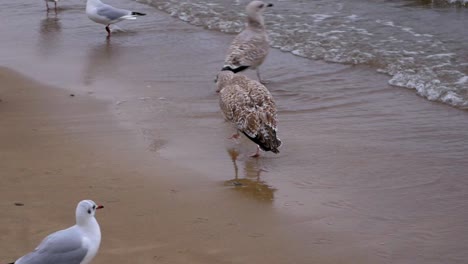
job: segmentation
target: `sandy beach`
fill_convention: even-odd
[[[4,213],[0,223],[3,236],[0,241],[3,249],[0,258],[5,259],[20,255],[34,248],[41,239],[53,230],[58,230],[73,222],[75,202],[88,196],[106,206],[97,217],[102,226],[103,246],[95,263],[106,263],[112,261],[136,261],[142,263],[241,263],[254,261],[260,263],[284,263],[288,262],[307,263],[309,259],[323,259],[324,263],[345,263],[345,255],[364,260],[364,255],[351,251],[340,256],[333,256],[334,249],[327,253],[311,254],[301,240],[294,239],[300,234],[288,235],[295,228],[290,225],[290,221],[271,206],[274,190],[260,184],[241,190],[241,196],[236,192],[226,192],[226,187],[207,180],[196,171],[182,168],[170,160],[151,155],[157,147],[146,149],[134,131],[119,125],[105,103],[87,96],[73,96],[67,91],[42,85],[9,69],[1,68],[0,80],[8,89],[2,89],[1,145],[2,153],[2,209]],[[319,229],[311,231],[318,246],[329,239]],[[251,186],[250,179],[238,181]],[[228,181],[226,186],[232,188]]]
[[[73,224],[76,202],[90,198],[106,207],[97,216],[103,235],[100,251],[93,263],[125,262],[158,263],[462,263],[468,256],[466,231],[468,182],[466,177],[468,150],[468,115],[466,111],[427,101],[410,91],[388,86],[385,77],[366,68],[307,60],[273,49],[262,70],[263,76],[272,81],[268,86],[279,104],[279,133],[284,145],[279,155],[267,153],[258,159],[248,158],[255,146],[244,138],[238,145],[226,139],[234,130],[222,119],[213,81],[232,36],[189,25],[149,6],[130,1],[116,0],[113,5],[148,13],[146,17],[118,24],[123,29],[106,41],[104,27],[88,20],[84,14],[84,2],[61,2],[58,14],[46,13],[43,3],[10,2],[5,4],[4,22],[0,24],[4,37],[0,45],[0,187],[2,216],[0,220],[0,259],[6,263],[33,249],[45,235]]]

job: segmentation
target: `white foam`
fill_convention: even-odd
[[[350,26],[352,27],[348,27],[353,30],[354,30],[359,34],[371,36],[375,35],[371,33],[366,30],[366,29],[354,27],[355,26]]]
[[[435,54],[426,56],[426,58],[434,58],[439,59],[445,57],[451,57],[455,55],[455,53],[442,53],[438,54]]]
[[[413,33],[413,29],[409,27],[401,27],[402,30],[408,32]]]
[[[332,17],[332,15],[322,14],[312,14],[314,15],[309,15],[314,18],[314,22],[316,23],[321,22],[326,19]]]
[[[468,83],[468,76],[466,75],[462,77],[456,82],[454,83],[456,84],[461,84]]]
[[[330,8],[302,9],[307,1],[300,1],[301,5],[293,5],[295,9],[290,12],[283,6],[265,13],[265,20],[271,45],[284,51],[290,52],[295,55],[308,58],[348,64],[370,64],[374,67],[378,68],[378,72],[390,75],[389,84],[414,89],[421,95],[429,99],[460,105],[460,98],[468,102],[468,96],[464,90],[468,83],[468,78],[465,68],[468,64],[464,59],[465,52],[454,53],[451,44],[442,39],[444,35],[434,34],[429,34],[437,31],[417,32],[420,28],[413,23],[406,23],[393,17],[387,17],[383,18],[362,12],[354,13],[350,10],[336,10],[336,4],[329,4],[334,6],[333,12],[329,12]],[[223,8],[226,1],[219,1],[217,8],[212,8],[210,3],[198,5],[205,0],[178,1],[148,0],[138,0],[156,2],[157,7],[189,23],[224,32],[239,32],[243,27],[245,22],[244,5],[245,1],[235,0],[230,2],[230,8]],[[444,0],[448,2],[468,3],[468,0]],[[291,2],[286,0],[277,0],[286,3]]]
[[[416,55],[420,53],[416,51],[411,51],[403,50],[403,54],[408,55]]]
[[[448,0],[449,3],[452,4],[460,3],[463,4],[467,4],[468,2],[468,0]]]
[[[353,21],[355,21],[359,19],[359,16],[358,16],[354,14],[351,15],[346,17],[347,18]]]
[[[450,91],[445,94],[445,95],[441,97],[441,101],[452,104],[452,105],[461,106],[466,105],[466,102],[458,95],[451,91]]]
[[[382,24],[387,26],[394,27],[395,27],[395,25],[393,21],[386,21],[378,19],[377,21],[376,19],[376,23]]]
[[[303,50],[296,49],[296,50],[291,51],[291,53],[297,56],[304,57],[308,57],[304,54]]]
[[[439,64],[431,67],[431,69],[436,69],[446,67],[452,65],[449,63],[441,63],[443,64]]]
[[[334,34],[346,33],[346,31],[336,30],[332,30],[327,32],[321,33],[316,34],[319,36],[325,37],[329,35]]]

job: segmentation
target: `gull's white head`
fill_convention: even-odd
[[[262,14],[267,7],[271,7],[274,5],[270,3],[266,3],[262,1],[257,1],[257,0],[249,3],[246,7],[246,12],[249,18],[255,20],[260,23],[263,24]]]
[[[101,205],[97,205],[94,201],[90,200],[83,200],[78,203],[78,204],[76,208],[76,221],[77,225],[85,225],[91,220],[89,219],[94,219],[95,214],[97,209],[105,208]]]

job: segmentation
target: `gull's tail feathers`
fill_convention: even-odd
[[[243,131],[243,134],[246,136],[255,143],[264,151],[270,151],[276,154],[280,152],[279,149],[282,144],[282,141],[277,137],[276,132],[274,129],[266,125],[263,125],[259,132],[254,136],[252,136]]]

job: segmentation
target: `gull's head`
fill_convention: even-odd
[[[221,70],[217,75],[215,81],[217,85],[217,87],[216,92],[220,92],[224,85],[225,86],[235,75],[236,74],[229,70]]]
[[[97,205],[94,201],[90,200],[83,200],[78,203],[76,210],[76,221],[78,225],[85,225],[89,220],[90,219],[94,218],[97,209],[105,208],[101,205]]]
[[[258,14],[262,14],[267,7],[271,7],[274,5],[270,3],[266,3],[262,1],[251,1],[246,7],[246,13],[251,17],[253,17],[257,15]]]

